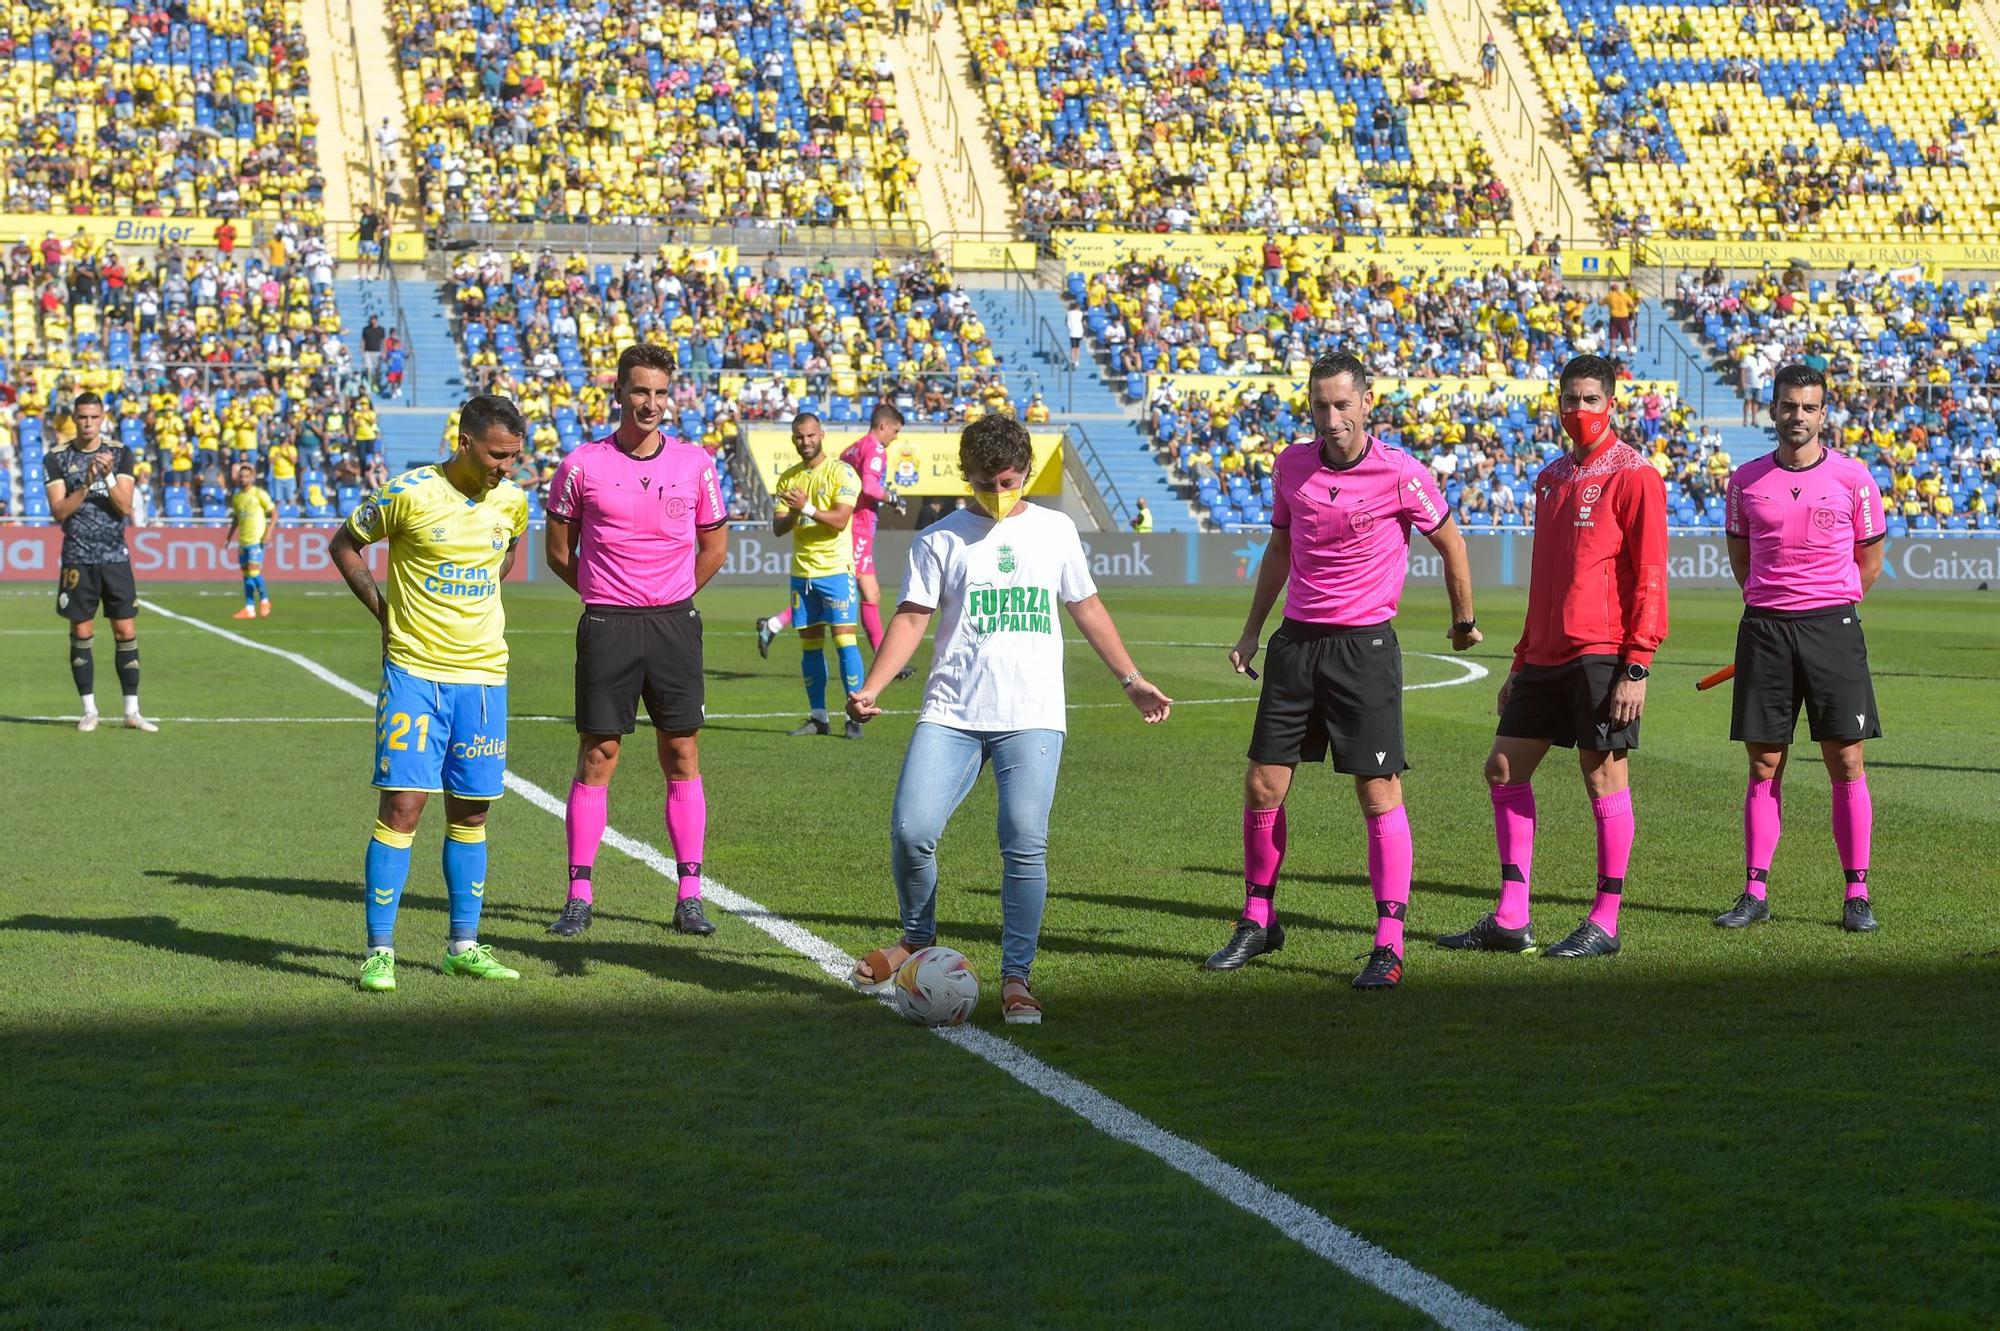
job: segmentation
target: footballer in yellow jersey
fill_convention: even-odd
[[[804,412],[792,422],[792,442],[801,462],[781,474],[775,486],[774,533],[793,537],[793,557],[791,567],[792,619],[802,645],[802,668],[810,710],[808,721],[790,733],[795,736],[830,734],[826,706],[827,669],[823,649],[826,626],[832,625],[846,691],[851,694],[860,688],[864,671],[856,637],[859,605],[850,526],[861,491],[861,480],[852,467],[824,450],[824,427],[816,415]],[[845,733],[849,739],[861,738],[860,724],[849,720]]]
[[[364,858],[369,952],[359,978],[363,990],[394,989],[393,928],[419,820],[429,794],[444,792],[448,825],[443,864],[451,914],[445,974],[500,980],[520,978],[476,941],[486,879],[486,821],[489,802],[503,794],[507,743],[505,622],[500,589],[529,516],[526,495],[507,478],[519,458],[528,427],[518,408],[506,399],[481,394],[461,411],[458,449],[448,461],[400,475],[357,507],[331,540],[330,555],[349,587],[381,624],[385,657],[377,708],[374,784],[380,791],[377,821]],[[378,540],[388,543],[389,586],[385,598],[368,568],[364,547]]]
[[[240,543],[239,559],[243,585],[244,605],[232,618],[269,617],[271,604],[263,573],[264,547],[268,533],[275,526],[276,506],[270,495],[256,482],[255,467],[242,463],[233,470],[238,488],[229,501],[231,517],[225,536],[225,547],[232,539]]]

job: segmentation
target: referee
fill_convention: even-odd
[[[1372,377],[1356,356],[1335,352],[1319,356],[1308,373],[1308,396],[1316,437],[1287,447],[1277,458],[1272,528],[1243,633],[1229,659],[1238,672],[1248,672],[1267,617],[1283,592],[1286,617],[1272,636],[1250,745],[1243,819],[1245,903],[1231,940],[1203,963],[1208,970],[1233,970],[1283,946],[1284,932],[1272,904],[1287,842],[1285,804],[1297,764],[1332,757],[1335,770],[1351,776],[1366,826],[1367,864],[1377,912],[1375,943],[1353,987],[1379,990],[1397,986],[1403,975],[1403,937],[1414,855],[1399,773],[1405,770],[1401,648],[1392,624],[1407,574],[1410,532],[1421,532],[1441,555],[1453,621],[1448,637],[1460,652],[1482,640],[1474,621],[1472,586],[1465,544],[1426,467],[1371,435]]]
[[[1877,929],[1867,887],[1873,812],[1863,764],[1864,741],[1881,735],[1858,605],[1882,571],[1885,531],[1879,491],[1865,466],[1821,443],[1827,392],[1821,371],[1793,363],[1774,375],[1772,410],[1779,448],[1737,470],[1727,490],[1727,542],[1731,565],[1747,606],[1737,637],[1731,733],[1747,750],[1749,768],[1743,818],[1746,868],[1744,892],[1714,924],[1734,930],[1769,919],[1768,876],[1781,831],[1781,782],[1802,705],[1832,783],[1832,831],[1845,878],[1844,930],[1863,933]]]
[[[575,696],[578,755],[566,810],[569,874],[568,898],[549,932],[572,938],[588,929],[592,919],[594,861],[608,821],[608,787],[619,761],[623,737],[633,732],[642,698],[656,733],[658,759],[667,784],[663,816],[676,859],[678,888],[672,926],[682,934],[713,934],[703,909],[701,876],[707,807],[699,769],[698,734],[705,718],[702,627],[692,598],[722,566],[727,554],[727,521],[712,457],[702,448],[665,434],[661,427],[672,404],[673,354],[664,347],[635,344],[620,354],[614,387],[621,418],[613,433],[575,449],[556,470],[547,503],[546,554],[550,566],[584,601],[576,637]]]
[[[1485,768],[1493,810],[1501,880],[1499,907],[1465,932],[1438,939],[1443,948],[1521,953],[1535,950],[1528,911],[1536,813],[1531,777],[1553,744],[1576,749],[1596,825],[1598,878],[1593,909],[1571,934],[1544,954],[1552,959],[1603,956],[1619,952],[1618,912],[1635,831],[1626,754],[1637,747],[1651,661],[1667,630],[1665,491],[1660,476],[1636,450],[1617,438],[1610,420],[1617,366],[1605,357],[1583,354],[1566,364],[1559,379],[1561,421],[1571,447],[1536,476],[1537,507],[1526,624],[1498,698],[1499,726]]]
[[[101,605],[112,626],[116,667],[124,697],[124,727],[154,733],[159,727],[139,712],[140,663],[136,638],[137,591],[123,530],[134,505],[134,462],[130,450],[101,440],[106,414],[100,395],[86,390],[74,398],[70,415],[77,432],[71,446],[45,455],[44,473],[51,516],[63,529],[56,611],[69,622],[69,662],[81,705],[80,732],[93,732],[100,722],[94,695],[94,621]]]

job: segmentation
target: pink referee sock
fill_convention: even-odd
[[[1278,875],[1284,858],[1287,838],[1285,811],[1281,805],[1278,809],[1259,810],[1246,807],[1243,816],[1243,829],[1246,896],[1242,916],[1261,927],[1268,927],[1274,918],[1273,898]]]
[[[1592,801],[1597,830],[1598,892],[1588,918],[1614,937],[1617,933],[1618,913],[1631,851],[1635,837],[1635,822],[1630,793],[1629,788]]]
[[[1405,921],[1410,894],[1413,863],[1413,845],[1405,807],[1399,806],[1385,814],[1367,816],[1369,877],[1377,908],[1375,946],[1390,946],[1400,957],[1403,953]]]
[[[593,901],[592,877],[594,862],[607,822],[608,786],[587,786],[579,782],[573,782],[566,805],[565,822],[570,874],[569,897],[587,902]]]
[[[1766,900],[1769,871],[1781,836],[1782,822],[1782,805],[1780,785],[1776,780],[1751,780],[1747,788],[1743,809],[1746,873],[1745,893],[1759,900]]]
[[[1872,838],[1872,801],[1865,775],[1852,782],[1832,781],[1832,825],[1837,850],[1846,880],[1846,899],[1866,898],[1870,895],[1867,882]]]
[[[884,634],[880,609],[877,603],[862,601],[860,609],[861,624],[870,643],[871,653],[879,650]]]
[[[664,814],[666,826],[677,861],[678,887],[677,900],[701,896],[701,871],[704,847],[706,816],[705,792],[699,776],[689,780],[668,782]]]
[[[1502,927],[1512,929],[1523,927],[1529,922],[1530,885],[1536,817],[1536,808],[1532,784],[1522,783],[1490,786],[1489,792],[1494,814],[1495,832],[1501,875],[1501,890],[1494,921]]]

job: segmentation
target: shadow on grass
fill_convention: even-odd
[[[287,878],[278,876],[222,875],[196,870],[147,869],[143,875],[180,885],[212,890],[229,890],[267,893],[362,906],[364,893],[360,882]],[[559,907],[544,911],[529,907],[486,901],[481,919],[497,919],[526,924],[546,924],[554,920]],[[447,898],[407,892],[400,899],[404,908],[448,911],[449,905]],[[665,927],[667,922],[593,908],[594,920]]]
[[[1420,880],[1413,882],[1412,897],[1417,900],[1430,896],[1447,896],[1491,903],[1497,899],[1497,889]],[[1280,877],[1279,893],[1281,902],[1285,882],[1312,883],[1367,891],[1370,885],[1366,876],[1350,874],[1285,874]],[[1704,907],[1663,904],[1627,897],[1622,904],[1621,910],[1710,918],[1717,912]],[[1587,910],[1594,904],[1594,897],[1547,890],[1538,886],[1533,893],[1534,904],[1568,904]],[[1224,877],[1241,882],[1241,868],[1226,866],[1184,865],[1181,871]]]
[[[1913,762],[1889,761],[1870,759],[1866,765],[1871,769],[1906,770],[1993,775],[2000,775],[2000,767],[1971,766]]]
[[[275,939],[187,928],[169,916],[78,918],[23,915],[0,921],[0,930],[97,937],[180,954],[316,978],[348,978],[359,951],[346,952]],[[336,959],[343,964],[338,968],[305,964],[290,957]]]

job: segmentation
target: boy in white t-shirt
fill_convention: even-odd
[[[998,783],[1002,888],[1002,1013],[1009,1024],[1040,1023],[1042,1006],[1028,987],[1047,893],[1047,828],[1066,730],[1061,604],[1149,725],[1167,719],[1172,701],[1136,670],[1108,612],[1099,601],[1075,525],[1065,514],[1020,501],[1033,462],[1029,431],[1015,418],[994,413],[971,423],[960,436],[960,467],[975,502],[925,529],[912,546],[901,602],[861,689],[849,696],[848,715],[861,723],[881,714],[875,699],[918,649],[934,612],[939,617],[934,657],[915,731],[904,761],[892,811],[892,861],[903,930],[900,940],[859,960],[851,978],[863,992],[883,992],[909,954],[935,942],[936,845],[947,823],[989,761]]]

